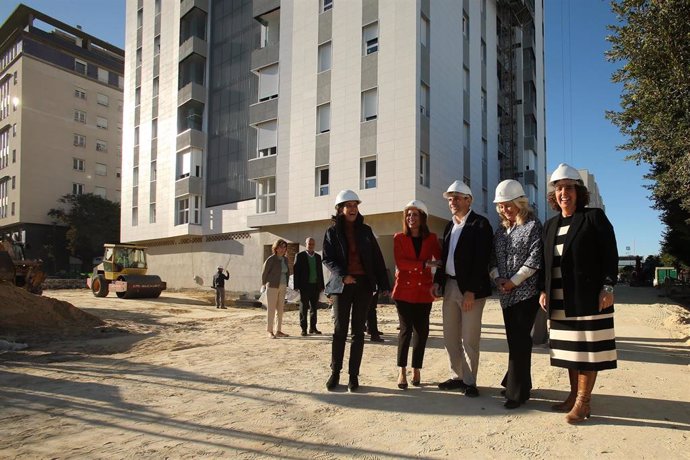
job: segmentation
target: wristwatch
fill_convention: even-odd
[[[613,294],[614,290],[614,287],[610,285],[603,285],[602,290],[608,293],[609,293]]]

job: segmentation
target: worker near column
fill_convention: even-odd
[[[212,286],[215,290],[215,302],[216,308],[222,309],[226,309],[225,304],[225,281],[229,279],[229,274],[227,270],[224,270],[224,267],[218,265],[217,272],[213,275]]]

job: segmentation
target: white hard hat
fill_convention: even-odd
[[[405,211],[410,208],[416,208],[421,212],[428,215],[428,210],[425,204],[425,203],[420,200],[412,200],[405,206],[404,211]]]
[[[466,195],[473,196],[470,187],[466,184],[460,180],[456,180],[448,187],[447,191],[443,193],[443,198],[447,198],[453,193],[458,193]]]
[[[222,266],[218,266],[217,268],[218,270],[222,270],[225,268]]]
[[[496,187],[494,203],[499,203],[511,201],[522,196],[525,196],[525,193],[521,184],[515,180],[510,179],[500,182]]]
[[[576,180],[581,182],[582,180],[579,174],[578,170],[567,164],[561,162],[551,175],[550,180],[550,184],[554,184],[557,180],[567,179]]]
[[[359,204],[361,201],[356,193],[351,190],[347,189],[339,192],[336,198],[335,203],[335,207],[337,207],[341,204],[350,201],[355,201]]]

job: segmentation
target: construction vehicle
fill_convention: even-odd
[[[126,299],[137,298],[157,298],[166,287],[166,283],[157,275],[147,275],[146,247],[126,244],[104,244],[104,253],[101,263],[94,267],[91,277],[87,279],[87,285],[96,297],[105,297],[111,292],[115,292],[117,297]]]
[[[42,283],[46,277],[43,267],[43,262],[39,259],[34,260],[26,258],[25,253],[26,246],[22,242],[5,239],[0,246],[0,280],[8,281],[33,293],[38,295],[42,294]]]

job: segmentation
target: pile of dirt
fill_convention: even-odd
[[[48,333],[53,334],[69,334],[105,325],[102,320],[75,307],[70,303],[52,298],[32,294],[7,282],[0,282],[0,336],[9,336],[14,337]]]

